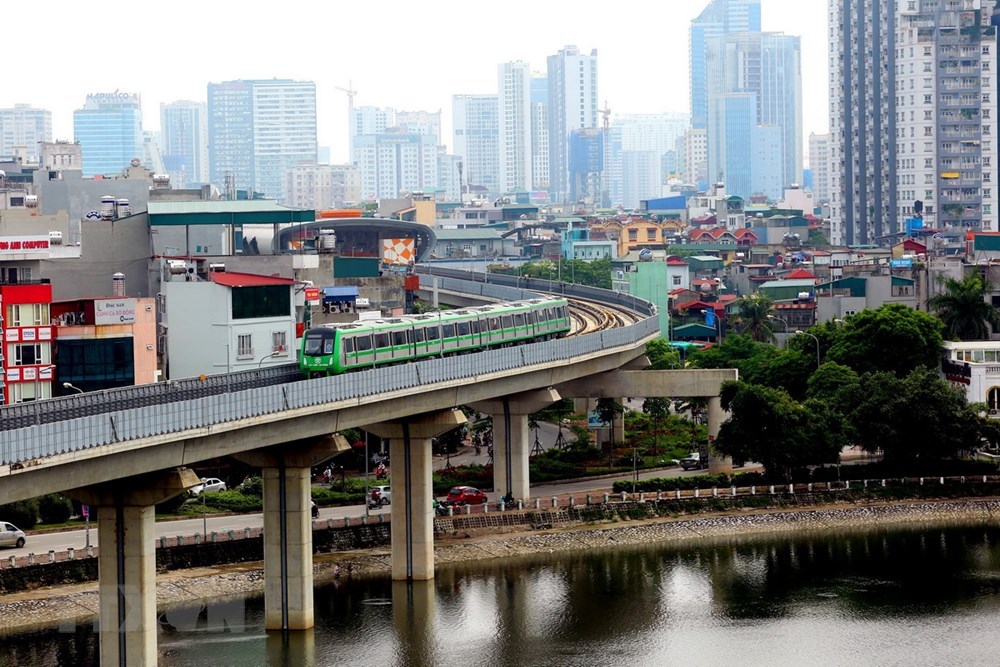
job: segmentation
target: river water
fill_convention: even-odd
[[[626,547],[439,568],[435,581],[408,584],[372,576],[345,577],[316,591],[316,628],[284,637],[263,632],[262,599],[240,600],[200,614],[197,607],[165,614],[159,640],[162,666],[227,665],[491,666],[800,665],[1000,665],[1000,527],[937,526],[782,538],[736,538],[689,545]],[[97,649],[92,627],[81,627],[72,632],[51,631],[3,638],[0,665],[83,665],[96,663]],[[235,627],[222,633],[222,620]]]

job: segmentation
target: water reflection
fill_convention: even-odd
[[[163,665],[330,665],[499,665],[793,664],[992,664],[1000,643],[993,629],[1000,620],[1000,528],[978,526],[847,533],[791,539],[731,539],[686,546],[653,546],[590,551],[441,568],[435,581],[408,583],[356,575],[315,591],[317,628],[310,632],[265,634],[260,599],[246,600],[243,626],[212,633],[205,614],[195,628],[164,626],[159,638]],[[39,633],[16,638],[0,656],[0,665],[90,664],[96,659],[96,643],[89,625],[70,633]],[[977,637],[975,642],[956,642],[953,637]]]

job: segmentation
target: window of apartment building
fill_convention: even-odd
[[[47,382],[26,382],[22,383],[14,383],[10,385],[10,401],[12,404],[32,401],[38,399],[51,398],[51,383]]]
[[[676,287],[681,285],[682,283],[682,276],[678,275],[676,275],[672,277],[672,285]]]
[[[279,352],[287,353],[288,349],[287,344],[287,333],[284,331],[274,331],[272,334],[272,353]]]
[[[43,357],[43,348],[41,344],[20,344],[14,346],[14,366],[34,365],[48,363],[48,359]],[[45,345],[45,352],[47,353],[49,345]]]
[[[30,267],[7,267],[0,270],[0,283],[11,284],[16,284],[30,282],[32,279],[32,272]]]
[[[254,354],[252,342],[252,334],[241,334],[237,336],[237,358],[252,358]]]
[[[650,241],[655,241],[656,239],[656,234],[657,230],[652,228],[646,230],[647,232],[647,240]]]
[[[32,326],[38,326],[50,324],[48,304],[13,304],[7,307],[6,317],[8,325],[13,327]]]
[[[637,239],[637,230],[635,229],[629,229],[628,232],[629,241],[636,241]]]
[[[265,285],[263,286],[239,287],[232,288],[232,319],[240,319],[291,316],[291,291],[287,285]]]

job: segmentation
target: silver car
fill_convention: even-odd
[[[201,483],[189,489],[190,496],[198,496],[202,493],[206,493],[226,491],[227,489],[225,482],[218,478],[202,478]]]
[[[3,522],[0,522],[0,546],[6,546],[20,548],[24,546],[25,542],[25,533],[12,524]]]

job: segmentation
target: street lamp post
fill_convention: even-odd
[[[785,319],[772,315],[767,315],[768,319],[777,321],[783,324],[783,333],[788,333],[788,323]]]
[[[258,370],[261,370],[262,364],[265,360],[278,356],[281,352],[280,350],[276,350],[261,358],[258,362]]]
[[[805,335],[810,337],[814,339],[816,346],[816,350],[817,368],[819,368],[821,364],[820,351],[820,345],[818,337],[810,333],[798,330],[794,333],[797,335]]]
[[[85,392],[81,389],[68,382],[63,382],[62,385],[65,389],[70,389],[82,394]]]

